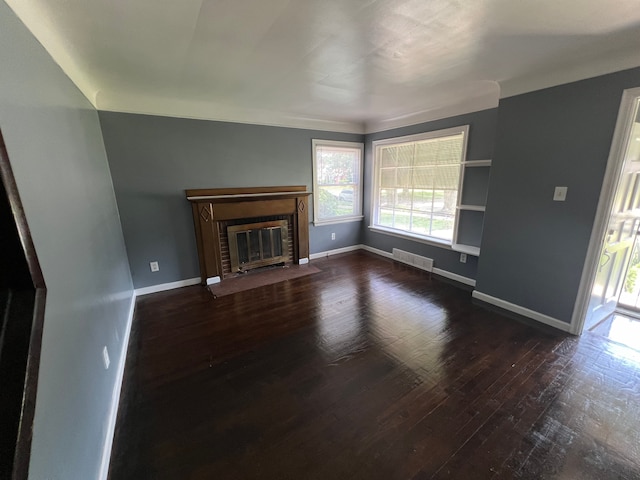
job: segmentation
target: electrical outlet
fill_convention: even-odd
[[[460,262],[462,263],[466,263],[467,259],[467,254],[465,253],[461,253],[460,256]]]
[[[110,364],[110,360],[108,352],[107,346],[104,346],[103,351],[103,358],[105,369],[108,369]]]
[[[566,199],[568,187],[564,186],[556,186],[554,192],[553,200],[556,201],[565,201]]]
[[[150,266],[151,272],[158,272],[159,270],[159,263],[156,261],[152,261],[154,262],[150,262]]]
[[[331,240],[335,240],[336,239],[336,235],[335,232],[332,232],[331,235]]]

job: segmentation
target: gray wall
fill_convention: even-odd
[[[639,68],[500,100],[496,147],[492,168],[476,287],[479,291],[567,322],[571,319],[595,214],[623,89],[640,86]],[[567,202],[552,202],[554,186],[568,186]]]
[[[312,183],[311,142],[313,138],[363,142],[363,136],[359,135],[244,124],[106,112],[99,112],[103,135],[113,178],[133,280],[136,288],[199,277],[198,259],[190,204],[185,197],[184,189],[283,185],[306,185],[311,191]],[[360,221],[319,227],[310,226],[310,247],[312,253],[359,243]],[[149,267],[149,261],[159,261],[160,271],[152,274]],[[331,241],[331,232],[336,232],[336,241]]]
[[[492,159],[497,113],[496,108],[415,125],[367,135],[365,146],[365,188],[364,192],[365,210],[365,220],[362,225],[362,243],[384,251],[391,252],[394,247],[434,259],[434,266],[453,273],[474,279],[476,275],[478,257],[467,256],[467,264],[459,263],[460,254],[449,249],[429,245],[376,232],[372,232],[368,228],[371,218],[372,171],[373,159],[372,142],[377,140],[421,133],[464,125],[470,125],[467,156],[467,160],[483,160]]]
[[[0,2],[0,124],[48,290],[30,472],[31,479],[94,479],[98,476],[116,377],[117,363],[123,348],[123,337],[132,295],[132,287],[122,234],[97,114],[91,106],[4,2]],[[102,363],[102,347],[108,346],[112,363],[106,371]]]

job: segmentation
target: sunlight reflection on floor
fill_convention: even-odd
[[[614,315],[609,331],[608,338],[616,342],[620,343],[636,350],[640,350],[640,320],[633,319],[619,315]]]
[[[612,356],[632,363],[640,366],[640,319],[636,319],[626,316],[618,314],[614,315],[592,328],[591,332],[611,340],[611,342],[605,345],[605,350]]]

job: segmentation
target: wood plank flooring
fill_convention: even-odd
[[[437,277],[365,252],[356,252],[314,261],[320,273],[216,299],[206,289],[197,286],[141,297],[137,303],[109,479],[412,479],[443,478],[472,479],[640,479],[640,352],[588,332],[580,338],[535,328],[474,305],[470,292]]]

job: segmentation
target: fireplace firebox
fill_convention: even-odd
[[[271,221],[231,226],[227,228],[231,266],[232,273],[245,271],[251,269],[281,263],[285,263],[289,260],[288,249],[288,222],[284,220]]]

